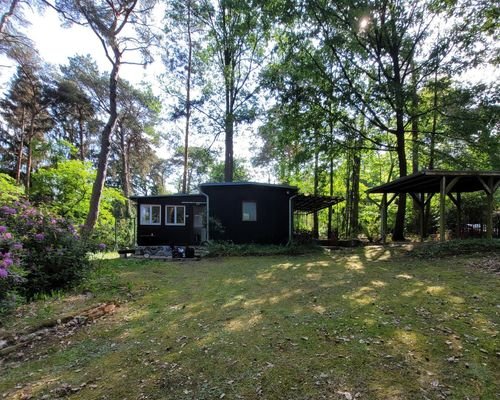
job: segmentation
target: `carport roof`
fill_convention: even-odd
[[[367,190],[367,193],[440,193],[440,182],[444,176],[447,183],[456,180],[451,191],[454,192],[472,192],[484,190],[490,185],[493,187],[493,192],[497,188],[500,182],[500,171],[455,171],[433,170],[425,170],[419,172]]]
[[[343,198],[339,197],[324,196],[299,194],[293,198],[293,207],[294,211],[298,211],[307,213],[311,213],[334,205],[344,200]]]

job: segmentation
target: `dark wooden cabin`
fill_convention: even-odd
[[[206,196],[198,194],[188,195],[181,195],[145,196],[135,196],[130,199],[136,202],[137,210],[137,245],[142,246],[175,245],[187,245],[198,244],[207,240],[206,217]]]
[[[284,185],[277,185],[257,183],[236,182],[232,183],[208,183],[200,185],[200,191],[208,196],[209,200],[210,232],[210,239],[231,241],[235,243],[286,244],[289,239],[290,200],[299,190],[295,187]]]
[[[200,185],[200,193],[156,196],[135,196],[130,198],[137,204],[137,242],[139,246],[197,245],[209,240],[223,240],[235,243],[286,244],[292,237],[294,212],[313,212],[337,203],[343,199],[320,196],[306,196],[298,193],[298,188],[292,186],[246,182],[232,182],[228,183],[207,183]]]

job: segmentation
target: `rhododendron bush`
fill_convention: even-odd
[[[71,287],[83,277],[89,268],[88,246],[79,236],[73,225],[65,219],[41,210],[24,200],[19,200],[0,207],[0,302],[7,302],[11,300],[12,295],[16,292],[29,299],[40,293],[49,293],[55,290]]]

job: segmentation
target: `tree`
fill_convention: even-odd
[[[404,0],[374,1],[334,2],[315,1],[306,4],[306,29],[311,29],[311,34],[318,37],[324,49],[335,63],[342,76],[333,83],[343,93],[349,93],[347,100],[354,113],[362,114],[368,123],[379,131],[386,132],[394,136],[394,145],[390,142],[386,145],[393,146],[398,155],[399,177],[407,176],[406,134],[414,117],[409,111],[413,92],[412,85],[421,85],[434,71],[439,62],[447,53],[452,38],[432,40],[431,27],[433,16],[428,2],[410,3]],[[406,203],[406,195],[399,195],[398,210],[393,236],[396,241],[404,238],[404,226]],[[318,72],[327,76],[329,72],[320,61],[317,65]]]
[[[193,10],[198,7],[198,2],[194,0],[168,2],[165,17],[166,21],[165,30],[166,37],[164,51],[164,63],[168,70],[165,85],[167,94],[174,97],[177,102],[174,107],[171,117],[173,121],[184,118],[184,137],[182,183],[180,192],[189,193],[189,145],[193,122],[193,111],[201,106],[201,86],[204,80],[203,72],[204,66],[201,56],[202,52],[202,43],[205,36],[203,26],[195,16]]]
[[[93,187],[88,216],[85,223],[84,232],[88,235],[92,230],[98,218],[100,201],[105,182],[111,143],[111,138],[116,129],[119,118],[117,100],[119,71],[122,65],[131,62],[124,59],[126,54],[139,51],[149,59],[148,48],[151,43],[152,37],[148,28],[148,17],[154,2],[146,0],[142,1],[136,0],[102,0],[98,1],[82,0],[57,0],[56,7],[68,22],[89,26],[100,41],[106,56],[111,65],[109,77],[107,110],[109,117],[101,133],[100,142],[100,151],[98,159],[97,175]],[[129,31],[135,27],[137,35],[129,37]]]
[[[118,122],[116,139],[114,145],[114,153],[119,160],[117,169],[119,173],[122,192],[127,201],[126,214],[131,216],[131,206],[128,198],[133,192],[131,173],[146,174],[152,163],[157,160],[153,149],[158,146],[160,137],[155,130],[155,126],[158,122],[158,115],[161,109],[160,101],[153,95],[150,86],[139,90],[126,81],[120,79],[118,97],[120,106],[119,111],[121,117]]]
[[[214,2],[207,0],[201,0],[199,8],[193,10],[196,18],[207,27],[209,37],[207,60],[213,60],[213,72],[219,79],[224,93],[223,98],[212,103],[214,111],[210,113],[219,131],[224,132],[225,141],[224,180],[230,183],[234,178],[234,156],[233,139],[236,125],[243,122],[253,120],[255,113],[253,102],[258,88],[256,84],[256,72],[263,60],[263,55],[267,29],[260,1],[220,0]],[[219,84],[213,82],[214,88]]]
[[[25,184],[26,192],[28,195],[31,183],[31,174],[33,167],[33,155],[36,143],[43,141],[43,136],[52,126],[52,120],[47,111],[49,105],[49,101],[45,95],[40,72],[26,66],[19,66],[16,74],[11,83],[11,87],[7,95],[1,102],[4,118],[16,132],[12,142],[12,151],[16,156],[15,178],[18,185],[21,179],[21,171],[25,159]]]
[[[244,160],[238,159],[234,159],[234,174],[233,176],[235,181],[248,181],[250,176],[249,172],[245,165]],[[216,163],[211,167],[208,178],[209,182],[227,182],[225,179],[225,163],[221,162],[220,163]]]
[[[61,79],[56,84],[56,88],[51,88],[47,91],[47,95],[51,104],[50,112],[55,123],[55,130],[59,131],[59,138],[67,141],[78,149],[77,154],[69,155],[72,157],[78,157],[82,162],[88,159],[91,131],[91,126],[95,119],[95,109],[89,97],[72,81]]]

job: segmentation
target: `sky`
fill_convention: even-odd
[[[110,61],[106,59],[104,51],[99,40],[89,28],[76,25],[66,28],[61,27],[61,21],[55,11],[47,8],[42,14],[26,10],[25,15],[31,26],[24,30],[26,35],[33,40],[38,51],[43,60],[55,66],[68,63],[68,58],[77,54],[85,55],[91,54],[101,71],[109,71],[111,67]],[[152,84],[152,88],[155,94],[161,96],[162,91],[157,78],[163,69],[161,61],[157,61],[146,67],[134,65],[123,65],[120,71],[120,76],[134,84],[138,85],[142,82],[148,82]],[[250,130],[246,130],[235,137],[234,149],[236,157],[249,160],[255,150],[259,147],[260,139]],[[16,69],[8,59],[0,57],[0,93],[7,89],[10,78]],[[246,163],[252,174],[251,179],[255,181],[268,182],[274,182],[267,172],[256,168],[251,168],[249,162]],[[191,144],[203,146],[212,143],[213,139],[210,135],[205,135],[202,139],[191,138]],[[159,157],[168,158],[171,149],[167,141],[157,152]],[[169,131],[181,131],[184,122],[180,120],[178,128],[172,124],[164,125],[161,129]],[[159,27],[163,14],[163,10],[158,8],[155,18]],[[221,137],[212,147],[223,151],[223,141]],[[169,189],[173,191],[173,186],[169,184]]]

